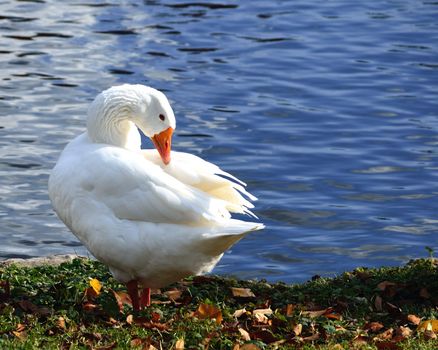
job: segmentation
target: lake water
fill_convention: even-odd
[[[48,175],[65,144],[84,129],[86,108],[96,94],[112,85],[126,82],[147,84],[164,91],[170,99],[179,124],[174,140],[174,149],[193,153],[219,165],[248,183],[248,189],[259,198],[255,212],[266,225],[266,229],[248,236],[227,253],[213,272],[253,278],[294,282],[305,280],[316,274],[330,276],[360,266],[400,265],[411,258],[428,256],[424,246],[438,247],[438,2],[413,0],[371,1],[266,1],[188,2],[176,1],[58,1],[0,1],[0,258],[25,257],[62,253],[86,254],[85,250],[53,213],[47,194]]]

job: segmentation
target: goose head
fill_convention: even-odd
[[[167,98],[163,93],[153,88],[142,85],[135,85],[126,84],[112,87],[99,94],[91,104],[88,110],[87,132],[92,142],[109,144],[130,149],[139,149],[141,142],[137,127],[151,140],[158,151],[164,164],[168,164],[170,160],[172,135],[176,125],[175,116]]]

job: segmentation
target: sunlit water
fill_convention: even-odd
[[[35,1],[0,1],[0,258],[25,257],[62,253],[86,254],[86,250],[55,216],[47,196],[48,175],[65,143],[84,130],[86,107],[100,90],[123,82],[148,84],[164,91],[172,102],[178,122],[173,149],[193,153],[213,162],[247,182],[250,191],[259,197],[255,212],[266,225],[266,229],[248,236],[226,254],[214,272],[246,278],[265,278],[269,280],[302,281],[316,274],[328,276],[359,266],[398,265],[413,257],[427,256],[425,245],[438,249],[438,2],[410,0],[390,1],[238,1],[194,3],[175,1]]]

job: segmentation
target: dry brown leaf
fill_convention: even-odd
[[[158,350],[156,347],[151,344],[146,344],[148,345],[143,346],[143,349],[141,350]]]
[[[239,350],[261,350],[257,345],[253,344],[245,344],[241,346],[240,346]]]
[[[268,318],[267,316],[272,314],[273,313],[272,309],[268,308],[264,309],[259,309],[253,310],[253,315],[259,323],[266,323],[268,322]]]
[[[240,345],[241,344],[238,343],[234,344],[234,345],[232,350],[240,350]]]
[[[299,336],[302,332],[302,324],[298,324],[294,325],[292,329],[295,335],[295,336]]]
[[[376,341],[382,341],[391,340],[393,336],[394,331],[393,328],[390,328],[385,331],[379,334],[374,338],[372,338]]]
[[[382,298],[378,295],[376,295],[374,302],[374,306],[376,310],[376,311],[380,312],[384,310],[383,309],[382,305],[383,301]]]
[[[64,317],[60,316],[58,319],[57,324],[58,328],[62,329],[63,330],[67,329],[66,328],[65,321]]]
[[[238,318],[245,314],[247,313],[245,312],[247,312],[245,308],[237,310],[233,313],[233,317]]]
[[[200,304],[194,315],[199,318],[202,319],[215,319],[217,324],[220,324],[222,321],[222,315],[221,310],[216,307],[212,305],[203,303],[204,304]]]
[[[288,304],[286,307],[286,316],[292,316],[296,307],[294,304]]]
[[[176,290],[169,290],[163,293],[171,300],[174,301],[181,299],[181,298],[183,291],[174,289]]]
[[[238,330],[242,337],[245,341],[250,341],[251,339],[250,335],[247,331],[242,328],[238,328]]]
[[[131,340],[130,345],[132,347],[137,347],[143,344],[143,340],[140,338],[135,338]]]
[[[304,336],[303,341],[308,342],[312,342],[318,340],[320,337],[319,333],[316,333],[310,336],[306,337],[305,338]]]
[[[411,314],[410,314],[407,316],[407,320],[411,323],[415,325],[419,325],[421,321],[421,317],[420,319],[418,316]]]
[[[392,287],[396,286],[396,283],[387,281],[383,281],[378,284],[376,288],[381,291],[385,291],[388,287]]]
[[[120,291],[115,291],[111,289],[110,289],[114,296],[116,300],[117,304],[119,308],[120,313],[122,313],[124,308],[124,305],[132,306],[132,302],[130,297],[127,293]]]
[[[332,312],[328,312],[323,315],[323,316],[329,319],[336,320],[342,320],[342,315],[338,313]]]
[[[311,318],[315,318],[324,315],[327,311],[327,309],[323,309],[325,310],[306,311],[302,311],[301,314],[304,316],[310,317]]]
[[[131,314],[129,314],[126,318],[126,320],[127,324],[132,325],[132,324],[134,321],[133,315]]]
[[[39,307],[28,300],[21,300],[18,304],[23,311],[42,316],[47,316],[51,314],[51,310],[46,307]]]
[[[247,298],[251,298],[255,297],[255,294],[248,288],[241,288],[231,287],[232,295],[235,297]]]
[[[413,332],[409,327],[399,326],[396,330],[396,335],[397,335],[403,338],[407,338],[411,337]]]
[[[111,350],[117,347],[117,343],[115,341],[107,345],[103,346],[101,346],[93,348],[93,349],[98,350]]]
[[[367,324],[366,324],[364,328],[365,330],[369,330],[374,333],[376,333],[382,329],[383,328],[384,328],[383,324],[382,324],[379,322],[371,322]]]
[[[356,336],[353,340],[353,343],[360,346],[361,345],[363,345],[368,344],[369,340],[370,339],[366,337],[361,335]]]
[[[15,331],[20,332],[24,331],[26,327],[24,324],[20,323],[18,323],[16,327]]]
[[[184,339],[181,338],[177,340],[175,344],[175,349],[178,350],[183,350],[185,345]]]
[[[438,339],[437,338],[437,336],[435,332],[431,330],[425,330],[423,334],[424,338],[428,340]]]
[[[86,311],[92,311],[96,309],[97,307],[97,305],[90,302],[86,302],[82,304],[82,308]]]

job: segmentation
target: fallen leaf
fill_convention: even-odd
[[[14,336],[21,340],[25,340],[27,337],[26,327],[24,324],[18,323],[16,329],[13,331],[11,332],[15,335]]]
[[[285,311],[286,316],[292,316],[296,307],[294,304],[288,304],[286,307],[286,313]]]
[[[383,292],[384,291],[389,287],[393,287],[396,286],[396,283],[387,281],[383,281],[378,284],[376,288],[381,291]]]
[[[383,328],[384,328],[383,324],[382,324],[379,322],[371,322],[367,324],[364,327],[365,330],[369,330],[374,333],[376,333],[382,329]]]
[[[302,324],[298,324],[294,325],[292,329],[295,335],[295,336],[299,336],[302,332]]]
[[[97,296],[98,294],[99,296],[102,286],[99,280],[98,280],[94,278],[92,279],[91,279],[89,283],[90,285],[93,289]]]
[[[185,345],[184,339],[181,338],[177,340],[175,344],[175,349],[178,350],[183,350]]]
[[[161,317],[160,313],[156,312],[152,312],[151,315],[151,321],[153,322],[157,322],[159,321]]]
[[[248,332],[242,328],[238,328],[238,330],[242,337],[245,341],[250,341],[251,339],[251,338]]]
[[[370,339],[362,335],[358,335],[353,339],[353,343],[356,345],[364,345],[368,344],[369,340]]]
[[[248,288],[241,288],[231,287],[232,295],[235,297],[247,298],[251,298],[255,297],[255,294]]]
[[[233,317],[238,318],[245,314],[247,313],[245,312],[247,312],[245,308],[237,310],[233,313]]]
[[[239,350],[262,350],[257,345],[249,343],[250,344],[245,344],[241,346],[240,346]]]
[[[324,313],[323,316],[329,319],[336,320],[342,320],[342,315],[338,313],[331,311]]]
[[[93,303],[89,302],[86,302],[82,304],[82,308],[86,311],[92,311],[96,309],[97,307],[97,305]]]
[[[429,331],[438,332],[438,320],[425,320],[418,325],[417,330],[418,331]]]
[[[312,335],[307,337],[304,337],[303,340],[309,342],[315,341],[319,339],[320,337],[319,333],[316,333]]]
[[[390,328],[385,331],[379,334],[374,338],[372,338],[376,341],[384,341],[392,339],[393,333],[394,332],[393,328]]]
[[[18,332],[21,332],[25,330],[26,326],[24,324],[20,323],[18,323],[15,330]]]
[[[421,317],[420,319],[418,316],[411,314],[410,314],[407,316],[407,320],[411,323],[415,325],[419,325],[421,321]]]
[[[204,304],[200,304],[194,315],[200,319],[215,319],[217,324],[220,324],[222,321],[222,314],[220,310],[216,307],[212,305],[203,303]]]
[[[169,290],[163,293],[170,299],[170,300],[175,301],[180,299],[182,295],[183,292],[180,290],[176,290],[176,289],[174,290]]]
[[[253,310],[253,314],[259,323],[266,323],[268,322],[268,318],[267,316],[272,314],[273,313],[272,309],[268,308],[264,309],[259,309]]]
[[[58,328],[62,329],[63,330],[67,329],[66,328],[65,321],[64,317],[60,316],[58,319],[57,324]]]
[[[127,293],[120,291],[115,291],[111,289],[110,289],[114,296],[118,305],[120,313],[122,313],[124,308],[124,305],[132,306],[132,302],[130,297]]]
[[[428,340],[437,339],[437,336],[435,332],[431,330],[425,330],[423,334],[424,338]]]
[[[27,337],[27,332],[25,331],[20,332],[16,331],[12,331],[12,332],[14,335],[16,337],[21,340],[25,340]]]
[[[143,344],[143,340],[140,338],[135,338],[131,340],[130,345],[132,347],[137,347],[142,345]]]
[[[399,326],[396,330],[396,335],[400,337],[405,338],[411,337],[411,336],[413,332],[409,327]]]
[[[42,316],[47,316],[51,314],[51,310],[46,307],[39,307],[34,304],[28,300],[21,300],[18,304],[23,311]]]
[[[115,341],[107,345],[103,346],[101,346],[93,348],[95,350],[111,350],[117,347],[117,343]]]
[[[132,324],[134,320],[133,316],[134,315],[130,314],[126,317],[126,320],[127,324],[132,325]]]
[[[311,318],[315,318],[319,317],[323,315],[327,312],[327,309],[322,309],[324,310],[307,311],[303,311],[300,313],[304,316],[310,317]]]
[[[376,311],[380,312],[383,311],[382,303],[383,301],[382,299],[378,294],[375,298],[374,302],[374,306],[376,310]]]

